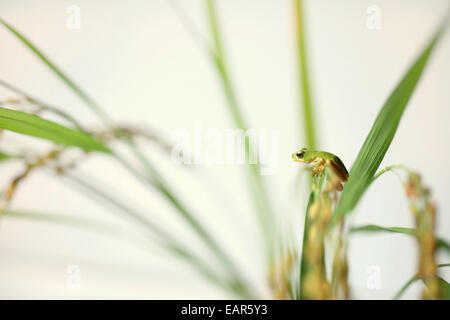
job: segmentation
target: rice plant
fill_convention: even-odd
[[[354,299],[348,280],[350,268],[347,257],[348,243],[360,234],[367,236],[376,233],[399,233],[416,239],[418,251],[417,272],[392,298],[400,298],[412,283],[421,280],[424,284],[421,299],[450,299],[450,284],[439,275],[439,269],[450,266],[446,261],[438,261],[437,251],[450,252],[449,240],[435,236],[436,218],[439,214],[430,190],[418,172],[403,165],[393,165],[380,170],[380,165],[394,138],[413,91],[420,90],[419,81],[434,51],[447,27],[447,19],[436,31],[409,66],[395,88],[387,96],[354,162],[344,165],[339,157],[321,150],[317,133],[320,129],[315,114],[315,107],[311,87],[311,70],[308,58],[308,45],[302,0],[292,0],[292,11],[295,18],[295,30],[298,83],[298,115],[306,141],[299,142],[300,151],[280,156],[307,163],[298,165],[300,173],[307,171],[311,177],[304,186],[310,196],[305,210],[303,232],[291,236],[289,241],[280,233],[278,209],[270,196],[273,185],[261,175],[259,164],[246,164],[242,170],[243,181],[246,185],[254,219],[263,239],[260,246],[265,258],[267,277],[261,280],[270,288],[270,299]],[[0,85],[15,95],[15,99],[3,100],[0,109],[0,129],[50,141],[53,146],[44,152],[31,149],[24,153],[0,152],[1,162],[16,162],[22,164],[22,170],[9,179],[7,186],[1,193],[0,206],[2,218],[21,218],[85,229],[119,238],[121,231],[109,225],[74,216],[70,217],[36,211],[32,212],[14,208],[14,197],[30,175],[39,170],[53,174],[86,197],[112,209],[123,220],[133,224],[135,230],[164,251],[194,269],[207,280],[237,298],[267,298],[255,289],[231,255],[217,239],[214,230],[209,229],[174,187],[178,182],[169,180],[144,150],[150,143],[170,152],[172,146],[164,135],[147,129],[125,125],[74,82],[69,75],[53,63],[35,43],[14,27],[14,21],[0,20],[0,24],[13,35],[58,79],[97,116],[101,124],[100,129],[90,126],[62,108],[32,95],[1,78]],[[100,154],[124,169],[149,193],[157,194],[171,207],[185,227],[194,233],[220,268],[210,265],[208,256],[197,253],[190,244],[177,236],[169,225],[150,219],[146,213],[135,209],[130,203],[114,195],[109,188],[94,178],[75,170],[94,153]],[[170,4],[217,74],[218,84],[222,91],[232,127],[244,130],[252,128],[233,82],[223,38],[218,10],[214,0],[204,0],[204,10],[208,26],[205,34],[191,21],[177,1],[169,0]],[[349,218],[374,181],[381,181],[387,172],[398,173],[416,228],[371,225],[353,226]],[[251,143],[247,141],[245,158],[253,157]],[[147,248],[147,242],[133,244]],[[313,155],[306,161],[306,154]]]

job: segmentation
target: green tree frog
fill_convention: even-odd
[[[347,170],[345,166],[341,160],[335,155],[331,153],[322,151],[308,150],[307,148],[303,148],[296,152],[292,154],[292,159],[297,162],[301,162],[311,164],[314,175],[316,175],[320,173],[324,170],[326,166],[332,169],[338,181],[337,189],[340,191],[342,190],[342,184],[348,180],[349,175]]]

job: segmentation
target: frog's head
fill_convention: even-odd
[[[299,162],[309,162],[309,153],[307,148],[303,148],[301,149],[295,153],[292,154],[292,160]]]

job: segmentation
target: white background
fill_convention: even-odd
[[[167,133],[177,128],[193,129],[194,120],[202,120],[206,127],[229,128],[231,123],[215,72],[206,54],[192,39],[167,1],[5,1],[0,2],[0,16],[29,38],[103,106],[117,121],[151,126]],[[350,168],[383,102],[444,17],[449,1],[306,1],[308,47],[321,148],[337,154]],[[157,248],[140,249],[121,241],[85,231],[5,217],[0,226],[0,298],[230,298],[185,265],[158,252]],[[298,230],[305,205],[305,192],[295,193],[293,187],[299,165],[290,161],[290,154],[302,146],[302,123],[298,110],[293,1],[246,0],[242,1],[218,1],[218,10],[233,77],[246,117],[254,128],[280,129],[279,172],[269,178],[279,214],[298,217]],[[435,50],[403,117],[393,142],[381,166],[400,163],[421,171],[427,185],[431,187],[439,209],[437,234],[450,239],[450,172],[448,168],[450,129],[449,63],[450,37],[448,31]],[[240,168],[233,166],[213,166],[202,171],[213,186],[205,186],[205,180],[165,163],[161,165],[172,183],[187,202],[233,254],[262,297],[268,297],[263,284],[265,273],[260,241]],[[391,298],[398,288],[416,272],[416,247],[414,241],[402,235],[355,235],[350,242],[350,281],[355,298]],[[63,107],[90,126],[100,127],[94,114],[26,48],[4,28],[0,28],[0,77],[42,99]],[[82,216],[131,229],[113,215],[109,208],[90,200],[50,175],[41,172],[35,174],[22,185],[11,208]],[[158,196],[144,189],[112,161],[102,156],[93,156],[81,167],[114,189],[136,207],[151,211],[148,215],[170,227],[182,239],[199,248],[195,239],[178,220],[172,209]],[[369,189],[357,209],[352,222],[356,224],[374,223],[387,226],[414,226],[401,186],[395,175],[386,175]],[[202,1],[181,1],[187,13],[206,37],[206,16]],[[381,30],[375,31],[366,27],[366,8],[373,3],[381,8]],[[81,30],[68,30],[66,8],[73,4],[81,7]],[[81,269],[81,289],[67,289],[68,265],[78,265]],[[367,289],[368,268],[374,264],[381,270],[381,289]],[[36,141],[9,134],[1,142],[2,148],[18,149],[17,141],[36,147]],[[16,164],[0,168],[2,189],[20,168]],[[419,298],[421,285],[417,284],[406,293],[407,298]],[[3,89],[2,98],[14,96]],[[448,262],[448,256],[441,256],[439,262]],[[449,271],[441,273],[449,281]]]

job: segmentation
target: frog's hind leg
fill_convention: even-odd
[[[339,159],[339,161],[329,160],[328,159],[327,164],[334,172],[339,178],[342,182],[346,182],[347,181],[349,176],[347,171],[345,167]]]
[[[336,182],[335,187],[337,191],[341,192],[343,189],[343,184],[340,182]]]

